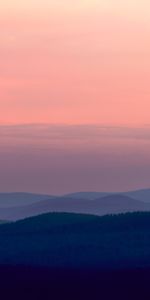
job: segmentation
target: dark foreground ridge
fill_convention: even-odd
[[[150,299],[150,291],[149,287],[150,277],[150,213],[132,213],[120,215],[100,217],[89,215],[58,213],[52,213],[34,217],[13,223],[4,224],[0,225],[0,297],[3,299],[71,299],[120,299]]]
[[[71,214],[63,213],[54,213],[52,214],[46,214],[34,217],[17,222],[0,225],[0,264],[41,266],[55,268],[93,268],[104,269],[145,268],[150,267],[150,213],[132,213],[114,216],[99,217],[90,215]]]
[[[53,299],[51,300],[60,299],[80,299],[113,299],[117,300],[124,299],[150,299],[150,291],[149,287],[150,275],[150,269],[137,269],[113,271],[103,271],[91,269],[86,270],[84,269],[77,270],[67,269],[55,269],[19,266],[0,266],[0,291],[1,299]]]

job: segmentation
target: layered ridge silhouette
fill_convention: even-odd
[[[51,212],[63,212],[74,213],[91,214],[101,216],[109,214],[117,214],[131,212],[146,211],[150,211],[150,203],[143,202],[132,198],[125,195],[116,194],[107,196],[93,200],[79,199],[65,197],[60,197],[52,199],[42,200],[38,202],[27,205],[12,207],[0,207],[0,219],[3,220],[14,221],[41,214]]]

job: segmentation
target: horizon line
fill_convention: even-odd
[[[56,196],[57,197],[61,196],[65,196],[73,194],[84,193],[98,193],[115,194],[121,194],[133,192],[143,191],[150,190],[150,187],[144,188],[140,187],[142,188],[129,189],[121,191],[99,191],[93,190],[93,191],[88,190],[76,191],[57,194],[40,192],[39,193],[37,192],[21,191],[14,191],[10,192],[0,191],[0,194],[28,194],[39,195]]]

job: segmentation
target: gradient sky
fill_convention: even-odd
[[[0,158],[1,162],[0,177],[0,191],[32,191],[56,193],[79,190],[124,190],[129,188],[146,187],[150,185],[148,179],[150,175],[150,159],[148,154],[150,149],[150,24],[150,4],[148,0],[93,0],[73,1],[69,0],[57,1],[45,0],[41,1],[29,0],[6,0],[1,4],[0,15]]]

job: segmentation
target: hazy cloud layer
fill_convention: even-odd
[[[150,150],[150,127],[138,128],[127,128],[92,125],[73,126],[61,125],[51,125],[37,124],[34,125],[0,126],[0,191],[31,191],[60,194],[70,191],[91,190],[114,191],[126,190],[132,188],[145,187],[149,187],[150,169],[150,160],[149,156]]]
[[[37,139],[58,140],[57,139],[61,140],[65,139],[66,140],[85,140],[89,138],[92,139],[106,138],[131,139],[137,139],[150,140],[150,126],[146,126],[141,128],[131,127],[107,126],[86,124],[84,125],[69,125],[61,124],[57,125],[53,124],[22,124],[18,125],[0,125],[0,138],[9,138],[28,139],[32,138]]]

